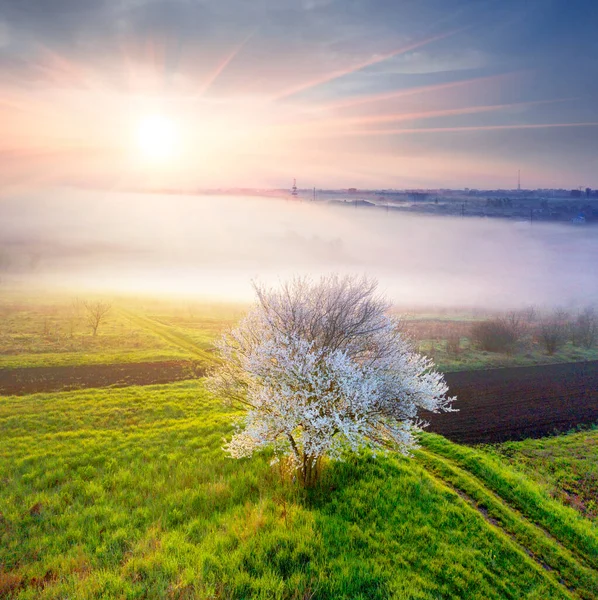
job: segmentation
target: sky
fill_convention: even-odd
[[[0,0],[0,187],[66,185],[119,188],[289,187],[296,176],[299,187],[338,188],[515,188],[520,168],[523,187],[598,187],[598,1],[583,0],[167,0]]]

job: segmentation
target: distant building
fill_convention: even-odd
[[[574,189],[570,191],[570,197],[575,198],[580,198],[582,194],[581,190],[577,189]]]
[[[357,193],[357,188],[348,188],[348,193],[353,194]]]
[[[428,198],[428,194],[427,193],[419,192],[409,192],[408,195],[409,200],[416,202],[419,201],[424,201]]]

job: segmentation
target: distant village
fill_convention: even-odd
[[[328,202],[337,205],[358,208],[375,208],[387,210],[450,216],[475,217],[492,217],[521,221],[568,222],[579,225],[598,223],[598,191],[590,188],[566,189],[545,189],[483,190],[466,188],[462,190],[447,189],[429,190],[360,190],[356,188],[349,188],[345,190],[320,190],[298,189],[295,184],[287,193],[291,200]]]
[[[499,189],[491,190],[469,189],[382,189],[374,190],[353,188],[335,189],[300,188],[294,180],[290,188],[226,188],[185,190],[179,189],[132,189],[128,191],[163,194],[246,196],[272,197],[294,202],[324,203],[345,207],[407,212],[440,216],[478,217],[509,219],[517,221],[542,222],[566,222],[576,225],[598,224],[598,189],[587,188],[567,189]]]

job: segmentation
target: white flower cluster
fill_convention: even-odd
[[[393,449],[405,453],[415,444],[413,432],[423,424],[418,418],[418,409],[433,411],[449,410],[453,399],[446,397],[447,387],[441,374],[434,371],[429,360],[413,351],[398,322],[386,314],[390,305],[375,294],[376,284],[368,279],[331,276],[315,282],[305,279],[295,279],[276,290],[256,286],[259,303],[236,329],[223,337],[219,346],[224,363],[210,379],[211,389],[225,397],[243,404],[247,409],[238,430],[226,447],[233,458],[245,457],[266,446],[293,457],[298,467],[324,456],[339,460],[345,452],[367,447],[376,451]]]

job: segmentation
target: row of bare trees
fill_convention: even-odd
[[[536,311],[532,307],[523,311],[511,312],[501,317],[475,323],[471,329],[471,337],[476,346],[483,350],[491,352],[512,353],[520,341],[527,336],[536,340],[547,354],[552,355],[569,341],[574,345],[579,347],[588,348],[595,346],[598,341],[598,314],[593,307],[586,307],[573,315],[562,309],[557,309],[550,313],[538,317]]]

